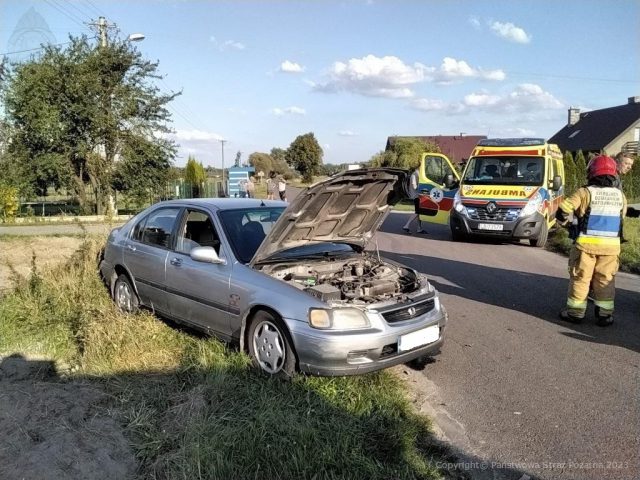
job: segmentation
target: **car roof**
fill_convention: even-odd
[[[285,207],[288,205],[286,202],[278,200],[270,200],[243,198],[194,198],[190,199],[184,199],[163,201],[154,205],[154,207],[163,206],[178,206],[183,207],[187,206],[202,207],[212,210],[222,210],[246,208],[255,208],[263,206],[270,207]]]

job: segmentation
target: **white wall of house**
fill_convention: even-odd
[[[627,129],[620,135],[609,144],[605,148],[605,152],[609,155],[615,155],[620,152],[622,148],[627,142],[638,141],[636,137],[640,132],[640,121],[637,121]]]

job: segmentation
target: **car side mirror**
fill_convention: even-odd
[[[213,247],[196,247],[190,250],[190,257],[194,260],[200,262],[216,264],[224,264],[227,262],[225,260],[220,258]]]
[[[560,176],[558,175],[557,175],[553,177],[552,186],[551,185],[552,190],[557,191],[562,187],[562,180]]]
[[[457,185],[457,181],[454,176],[454,175],[450,173],[444,176],[444,183],[445,187],[449,189],[453,188]]]

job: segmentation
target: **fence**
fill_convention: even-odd
[[[148,191],[148,195],[143,199],[130,197],[125,193],[115,192],[114,197],[116,210],[121,214],[135,214],[150,205],[159,201],[167,200],[199,197],[200,198],[211,198],[224,196],[221,179],[208,179],[201,186],[191,184],[180,180],[171,181],[162,187],[157,189]],[[71,194],[61,195],[52,194],[35,200],[20,199],[17,213],[17,217],[43,217],[63,215],[76,216],[83,213],[77,198]],[[93,200],[88,202],[88,207],[84,213],[97,213],[95,194],[89,185],[87,191],[87,198]]]

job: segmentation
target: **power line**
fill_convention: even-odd
[[[47,44],[47,45],[31,49],[29,49],[18,51],[0,53],[1,56],[4,56],[16,54],[29,52],[33,51],[42,50],[50,46],[59,46],[66,45],[72,43],[72,41],[67,41],[69,42],[65,42],[54,44]],[[94,39],[98,37],[93,36],[95,37],[88,37],[88,39]]]
[[[45,0],[45,2],[68,18],[75,23],[84,28],[86,27],[81,19],[79,19],[74,15],[69,13],[68,11],[64,10],[57,5],[53,0]]]
[[[101,16],[105,16],[101,10],[97,7],[89,0],[85,0],[88,4],[93,10],[96,13]]]
[[[560,75],[544,74],[525,72],[511,72],[507,71],[507,75],[524,76],[529,76],[545,78],[564,79],[569,80],[592,81],[601,82],[622,83],[637,84],[638,80],[610,79],[604,78],[584,77],[564,75]]]
[[[81,18],[88,17],[86,18],[91,19],[93,14],[88,10],[84,10],[80,8],[79,7],[80,4],[78,2],[74,2],[69,0],[64,4],[72,8],[77,12],[79,13]],[[60,0],[63,1],[65,0]]]

